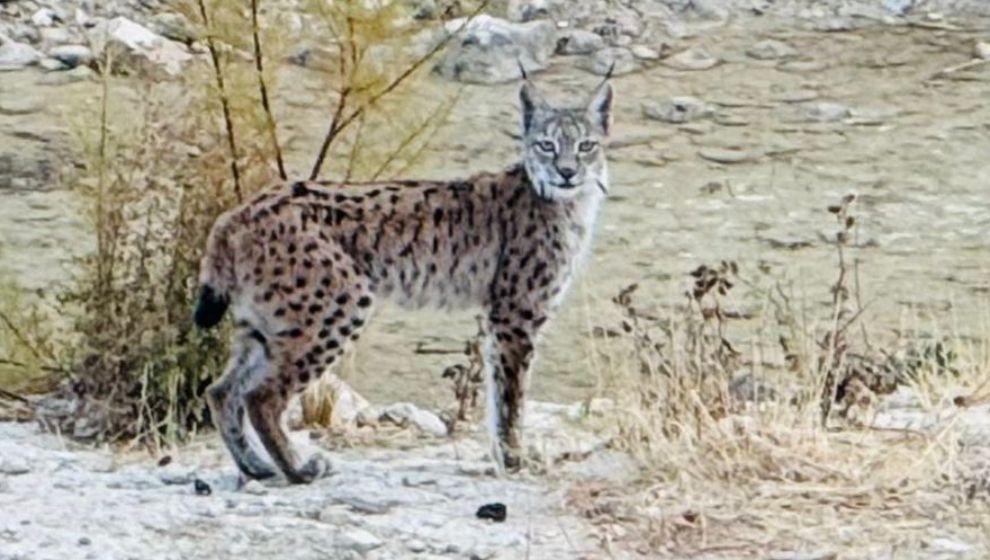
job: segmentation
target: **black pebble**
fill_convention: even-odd
[[[197,478],[194,482],[194,489],[196,494],[202,496],[207,496],[211,495],[212,491],[210,485],[202,480]]]
[[[505,505],[496,501],[495,503],[486,504],[480,507],[475,515],[480,519],[490,519],[496,522],[504,522],[507,516],[507,510]]]
[[[169,455],[164,455],[158,462],[158,467],[162,467],[166,466],[172,462],[172,457]]]

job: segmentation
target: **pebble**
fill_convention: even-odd
[[[634,45],[629,49],[637,59],[651,61],[660,59],[660,52],[653,48],[643,45]]]
[[[590,56],[582,60],[580,64],[581,68],[594,74],[602,76],[607,74],[611,71],[612,76],[616,76],[633,72],[639,68],[638,64],[634,56],[630,50],[624,47],[607,47],[597,51]]]
[[[702,100],[689,96],[677,96],[664,101],[648,103],[643,105],[643,114],[649,118],[669,123],[680,124],[710,116],[712,112],[711,108]]]
[[[990,60],[990,43],[986,42],[976,42],[974,46],[974,56],[979,59],[984,60]]]
[[[209,484],[202,480],[197,478],[194,482],[194,490],[196,495],[203,496],[208,496],[212,494],[212,489]]]
[[[24,461],[16,459],[0,459],[0,474],[12,476],[27,474],[31,472],[30,466]],[[0,114],[3,114],[2,107],[0,107]]]
[[[749,48],[746,52],[749,57],[759,60],[777,60],[795,57],[798,53],[795,48],[784,42],[772,39],[767,39],[758,42]]]
[[[698,153],[701,158],[718,163],[730,164],[746,162],[755,159],[755,155],[748,151],[743,150],[719,148],[703,148]]]
[[[96,74],[89,67],[83,66],[79,66],[67,71],[53,72],[42,75],[38,80],[39,84],[50,86],[59,86],[74,83],[91,79]]]
[[[703,48],[699,47],[693,47],[675,54],[663,60],[664,65],[675,69],[687,71],[697,71],[710,69],[722,62]]]
[[[842,104],[833,102],[818,102],[816,103],[810,103],[799,107],[796,113],[791,116],[791,121],[802,122],[817,122],[821,123],[836,122],[849,118],[852,114],[850,108]]]
[[[268,493],[268,489],[261,482],[257,480],[249,480],[241,487],[242,492],[253,495],[264,495]]]
[[[566,32],[558,37],[556,49],[557,54],[566,55],[584,55],[591,54],[605,47],[605,40],[599,35],[590,31],[574,29]]]
[[[81,65],[87,65],[91,63],[94,57],[91,49],[84,45],[64,45],[53,48],[48,52],[49,56],[57,60],[69,68],[74,68]]]
[[[966,543],[952,538],[939,537],[932,540],[929,544],[930,550],[937,553],[960,554],[964,554],[969,552],[973,549],[972,545]]]
[[[31,23],[38,27],[50,27],[61,20],[55,12],[48,8],[40,8],[31,16]]]
[[[34,48],[26,44],[13,41],[7,41],[0,45],[0,71],[9,70],[16,70],[36,63],[42,58],[42,54]]]
[[[423,432],[438,437],[442,437],[448,435],[448,427],[437,415],[431,412],[423,410],[410,403],[396,403],[385,408],[380,417],[380,421],[390,421],[396,424],[401,425],[407,423],[411,424]]]
[[[371,533],[363,529],[357,528],[353,528],[345,531],[340,535],[339,542],[341,548],[352,550],[363,554],[378,547],[382,546],[383,541]]]
[[[476,517],[480,519],[488,519],[497,522],[504,522],[507,517],[507,509],[505,505],[498,502],[483,505],[476,511]]]

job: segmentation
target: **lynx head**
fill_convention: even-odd
[[[547,103],[527,78],[520,91],[524,163],[530,182],[540,197],[547,200],[569,199],[593,191],[607,192],[608,182],[604,142],[609,133],[611,125],[612,88],[607,78],[597,89],[588,103],[581,107],[558,108]]]

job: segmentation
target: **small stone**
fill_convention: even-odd
[[[348,550],[352,550],[362,554],[379,547],[383,545],[383,541],[371,533],[363,529],[357,528],[353,528],[345,531],[340,535],[339,542],[340,547]]]
[[[56,59],[69,68],[74,68],[81,65],[87,65],[91,63],[93,59],[93,53],[89,47],[82,45],[63,45],[54,48],[49,51],[49,56]]]
[[[412,539],[406,543],[406,546],[409,551],[415,553],[419,553],[424,552],[427,548],[426,543],[420,540],[416,539]]]
[[[974,56],[979,59],[986,60],[990,59],[990,43],[984,42],[976,42],[974,46]]]
[[[245,483],[241,489],[245,493],[253,495],[264,495],[268,493],[267,489],[260,481],[256,480],[250,480]]]
[[[0,71],[11,70],[16,70],[37,63],[42,57],[41,53],[29,45],[13,41],[8,41],[0,45]]]
[[[776,390],[770,385],[758,379],[751,373],[746,373],[733,379],[729,386],[729,394],[736,400],[740,402],[754,402],[759,403],[775,399],[777,395]]]
[[[711,115],[712,111],[710,107],[699,99],[689,96],[677,96],[665,101],[648,103],[643,105],[643,114],[649,118],[669,123],[680,124],[696,120]]]
[[[48,8],[40,8],[32,15],[31,20],[34,25],[40,27],[48,27],[53,26],[56,22],[60,22],[61,18],[52,10]]]
[[[499,502],[493,502],[495,503],[485,504],[479,508],[476,513],[476,517],[480,519],[489,519],[495,522],[504,522],[507,517],[507,509],[505,505]]]
[[[664,65],[675,69],[687,71],[695,71],[706,70],[714,67],[720,63],[720,60],[712,55],[706,50],[700,47],[693,47],[675,54],[663,60]]]
[[[580,64],[581,68],[594,74],[602,76],[606,75],[611,71],[611,76],[616,76],[629,73],[638,69],[639,65],[632,53],[629,49],[622,47],[607,47],[597,51],[590,56],[582,60]]]
[[[31,472],[31,467],[25,462],[17,459],[9,458],[7,459],[0,459],[0,474],[11,476],[23,475]],[[2,107],[0,107],[0,114],[3,114]]]
[[[755,158],[753,154],[745,150],[716,148],[706,148],[699,151],[699,156],[704,159],[718,163],[729,164],[740,163],[749,161]]]
[[[642,45],[635,45],[630,48],[630,50],[635,58],[642,60],[647,60],[651,61],[660,59],[660,53],[658,50]]]
[[[964,554],[971,551],[974,548],[969,544],[952,538],[938,537],[929,542],[929,548],[932,552],[947,554]]]
[[[795,57],[798,53],[796,49],[784,42],[772,39],[767,39],[758,42],[749,48],[746,52],[747,55],[758,60],[777,60]]]
[[[90,538],[86,537],[80,537],[77,542],[81,546],[88,546],[92,544],[92,542]]]
[[[79,66],[67,71],[47,73],[38,79],[38,83],[42,85],[53,86],[58,86],[88,80],[96,75],[88,66]]]
[[[411,424],[423,432],[439,437],[447,436],[448,432],[447,425],[435,414],[421,409],[410,403],[397,403],[388,407],[382,412],[380,420],[385,421],[390,421],[399,425]]]
[[[821,72],[828,68],[828,66],[825,62],[814,60],[785,60],[777,65],[777,68],[782,71],[796,73],[816,73]]]
[[[34,98],[14,98],[12,99],[0,99],[0,115],[6,115],[11,116],[32,114],[39,112],[43,109],[42,103],[38,100]]]
[[[212,494],[212,489],[209,484],[202,480],[197,478],[194,482],[194,490],[196,495],[203,496],[208,496]]]
[[[42,59],[38,62],[38,66],[47,71],[55,71],[67,69],[66,65],[54,58],[46,58],[48,57]]]
[[[575,29],[563,33],[558,37],[556,53],[562,55],[582,55],[591,54],[605,47],[605,42],[603,38],[596,33],[584,30]]]
[[[852,113],[847,106],[833,102],[820,102],[806,104],[798,108],[796,113],[790,116],[791,122],[815,122],[824,123],[841,121],[850,117]]]

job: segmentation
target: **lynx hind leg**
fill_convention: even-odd
[[[319,270],[320,277],[308,279],[304,284],[312,287],[305,299],[308,303],[297,313],[284,314],[283,327],[270,341],[271,360],[266,371],[246,393],[247,408],[252,424],[262,443],[278,467],[291,483],[307,483],[327,473],[328,463],[318,455],[303,463],[298,456],[281,426],[280,418],[293,394],[301,391],[320,376],[326,368],[336,361],[348,341],[357,339],[371,311],[372,297],[370,282],[353,272],[357,270],[348,263],[338,262],[338,266],[329,266]],[[290,302],[303,296],[298,289],[288,297]],[[345,264],[350,274],[338,274]]]
[[[277,474],[273,467],[256,453],[247,442],[244,423],[245,409],[242,387],[245,381],[265,366],[265,348],[247,332],[242,331],[236,335],[232,348],[232,354],[224,374],[207,389],[207,399],[213,422],[239,470],[247,477],[255,479],[268,479]]]

